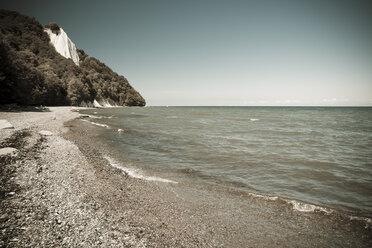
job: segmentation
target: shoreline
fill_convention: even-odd
[[[321,202],[315,202],[307,201],[304,199],[281,195],[279,194],[263,194],[260,192],[250,190],[239,184],[232,181],[225,182],[222,180],[218,181],[206,182],[206,180],[196,180],[200,183],[204,184],[205,183],[217,185],[223,188],[241,191],[252,197],[273,201],[283,201],[292,206],[293,210],[301,212],[311,212],[318,211],[330,214],[335,212],[346,216],[351,219],[365,220],[366,226],[371,226],[372,222],[372,216],[370,211],[364,210],[354,207],[354,208],[343,205],[328,205]],[[136,166],[136,163],[133,164],[125,158],[120,160],[120,152],[113,153],[110,151],[116,149],[110,146],[110,150],[105,153],[112,153],[112,157],[104,155],[111,165],[120,169],[129,174],[130,176],[146,180],[161,181],[169,181],[175,183],[173,180],[191,180],[196,183],[194,179],[202,178],[208,175],[203,175],[203,172],[196,169],[180,169],[176,167],[171,167],[163,171],[159,171],[159,168],[154,169],[145,165],[146,169]],[[116,135],[120,137],[122,133],[131,132],[125,129],[118,129],[105,121],[101,122],[96,122],[99,120],[119,118],[117,116],[99,113],[88,110],[89,111],[82,111],[83,115],[82,120],[83,121],[92,125],[98,127],[97,132],[104,132],[114,136]],[[96,142],[101,142],[102,138],[101,138]],[[153,175],[157,175],[154,179]],[[180,177],[180,179],[178,175],[184,175]],[[161,178],[158,178],[159,174]]]
[[[72,107],[52,107],[50,112],[0,112],[1,119],[8,119],[16,129],[3,131],[0,137],[2,143],[17,132],[27,130],[18,139],[20,153],[16,159],[6,162],[13,172],[5,174],[8,179],[3,185],[11,185],[11,189],[1,188],[4,193],[1,202],[5,207],[0,216],[6,215],[1,221],[1,246],[22,247],[26,245],[35,246],[128,247],[285,247],[307,246],[326,247],[370,247],[372,243],[371,229],[364,227],[361,221],[347,220],[338,214],[329,216],[320,212],[306,213],[293,211],[287,204],[279,208],[277,203],[248,197],[238,193],[234,194],[184,183],[174,184],[143,180],[131,177],[117,168],[111,167],[106,157],[109,153],[109,148],[94,142],[94,136],[98,135],[99,127],[93,127],[78,119],[79,113],[70,111]],[[47,136],[38,134],[42,130],[51,131],[52,135]]]

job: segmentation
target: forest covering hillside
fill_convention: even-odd
[[[145,106],[145,100],[128,82],[126,78],[114,72],[108,67],[97,59],[89,56],[82,50],[78,50],[80,62],[78,67],[71,59],[65,58],[58,53],[50,42],[48,34],[43,31],[44,27],[33,17],[25,16],[13,11],[0,10],[0,104],[15,103],[25,105],[90,105],[95,99],[100,102],[107,102],[114,105],[135,106]],[[54,24],[47,27],[56,28]]]

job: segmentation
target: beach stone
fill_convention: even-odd
[[[0,120],[0,129],[14,129],[14,127],[11,123],[6,120]]]
[[[3,156],[9,156],[14,157],[18,155],[18,150],[16,148],[8,147],[4,147],[6,148],[1,148],[0,151],[0,157]]]
[[[53,133],[49,131],[43,130],[42,130],[38,133],[41,135],[45,136],[49,136],[53,135]]]
[[[6,213],[1,216],[0,217],[0,222],[6,222],[4,221],[8,220],[9,217],[7,213]]]

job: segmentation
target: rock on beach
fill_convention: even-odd
[[[43,136],[51,136],[54,134],[52,132],[44,130],[40,130],[42,131],[39,131],[39,134]]]
[[[3,156],[7,156],[16,157],[18,154],[18,150],[16,148],[8,147],[4,147],[6,148],[1,148],[0,151],[0,157]]]
[[[9,121],[5,120],[0,120],[0,129],[14,129],[14,127]]]

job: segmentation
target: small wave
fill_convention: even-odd
[[[103,116],[97,115],[99,116],[95,115],[81,115],[82,118],[88,117],[92,119],[118,119],[119,117],[115,115],[107,116]]]
[[[246,139],[239,137],[230,136],[214,135],[201,135],[204,137],[208,139],[215,139],[219,140],[236,141],[245,141]]]
[[[294,210],[302,212],[313,212],[318,211],[325,212],[326,214],[330,214],[334,211],[332,210],[326,209],[326,208],[310,204],[301,202],[300,201],[292,200],[286,200],[287,203],[291,204]]]
[[[268,201],[275,201],[279,199],[279,200],[283,201],[288,204],[292,205],[292,209],[296,211],[308,213],[320,212],[324,212],[325,214],[329,215],[335,212],[334,210],[327,208],[295,200],[284,199],[280,197],[276,196],[268,196],[257,194],[251,193],[247,193],[251,196],[255,198],[259,198]],[[367,228],[372,228],[372,218],[358,216],[354,216],[348,215],[346,217],[353,221],[353,220],[361,222],[365,224],[364,228],[369,229]]]
[[[259,119],[251,118],[250,121],[259,121]]]
[[[276,196],[267,196],[258,194],[250,193],[248,194],[251,196],[257,198],[261,198],[265,200],[275,201],[280,198]]]
[[[107,156],[104,156],[104,157],[110,164],[112,166],[123,171],[130,176],[134,178],[135,178],[148,181],[155,181],[167,183],[176,183],[178,182],[174,181],[171,180],[158,177],[151,177],[153,176],[148,177],[138,173],[138,170],[130,168],[123,167],[123,166],[111,158]]]
[[[99,119],[99,117],[94,115],[80,114],[80,118],[83,119],[88,118],[95,119]]]
[[[366,229],[371,227],[372,225],[372,220],[371,218],[363,217],[353,216],[349,216],[350,220],[355,220],[364,222],[366,224],[365,227]]]
[[[102,127],[109,128],[109,126],[105,124],[98,123],[86,120],[82,119],[82,121],[84,121],[90,123],[90,124]]]
[[[186,168],[184,169],[178,169],[178,172],[185,174],[191,175],[195,175],[201,172],[198,171],[190,168]]]
[[[256,198],[260,198],[266,200],[275,201],[279,199],[284,200],[284,202],[288,203],[288,204],[292,205],[293,210],[295,210],[301,212],[314,212],[319,211],[323,212],[327,214],[330,214],[334,211],[329,209],[311,204],[305,203],[295,200],[289,200],[281,198],[280,198],[277,196],[269,196],[252,193],[249,193],[249,195]],[[355,217],[356,220],[359,217]]]

